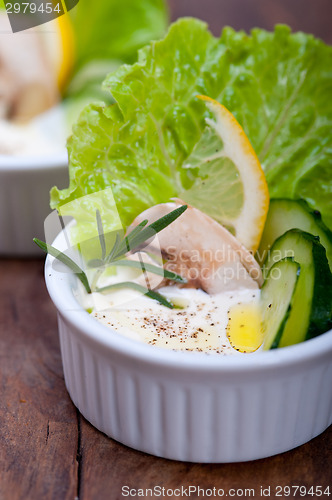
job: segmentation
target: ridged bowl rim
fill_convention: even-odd
[[[201,372],[209,371],[215,373],[235,372],[244,373],[271,370],[278,370],[282,373],[286,366],[295,366],[303,365],[304,369],[306,365],[314,363],[318,365],[323,359],[332,358],[332,330],[312,339],[296,345],[273,350],[238,356],[223,356],[216,354],[209,355],[204,353],[188,352],[177,352],[148,345],[125,337],[115,331],[101,324],[97,320],[90,316],[76,300],[73,291],[77,285],[77,278],[71,273],[63,273],[53,269],[54,258],[48,254],[45,264],[45,281],[50,296],[58,311],[80,336],[97,349],[102,349],[104,356],[110,353],[121,355],[140,362],[182,370]],[[61,243],[64,239],[63,230],[57,237],[53,244],[57,248],[61,249]]]

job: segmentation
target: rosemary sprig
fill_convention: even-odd
[[[113,257],[117,251],[121,242],[121,239],[119,233],[116,234],[116,239],[113,247],[111,251],[106,260],[107,260],[108,263],[112,262],[113,258]]]
[[[130,288],[138,291],[146,295],[151,298],[156,300],[163,305],[169,308],[173,309],[174,305],[167,299],[162,295],[155,291],[147,288],[141,285],[134,282],[126,281],[112,284],[101,288],[97,288],[96,291],[99,292],[109,291],[110,290],[120,288]]]
[[[86,289],[87,293],[91,293],[91,289],[86,275],[82,269],[69,257],[54,247],[42,241],[37,238],[32,239],[44,252],[48,253],[64,264],[74,272],[80,280]]]
[[[137,235],[142,232],[143,228],[145,227],[148,222],[148,220],[144,220],[134,228],[133,229],[121,242],[120,241],[117,248],[113,247],[113,248],[110,255],[113,254],[112,255],[111,260],[118,258],[125,254],[134,248],[132,243]],[[108,259],[110,259],[110,256],[109,257]]]
[[[101,250],[101,258],[93,259],[88,263],[88,267],[98,268],[90,286],[86,274],[72,259],[57,249],[46,243],[34,237],[34,242],[44,251],[53,256],[66,265],[75,273],[82,283],[88,293],[95,291],[101,292],[107,290],[123,287],[127,287],[140,291],[149,297],[158,301],[167,307],[174,308],[173,304],[160,294],[150,289],[136,283],[127,281],[113,284],[102,288],[97,288],[97,282],[100,276],[107,267],[111,265],[116,266],[124,266],[136,268],[141,268],[145,273],[150,272],[164,277],[175,282],[186,283],[186,280],[177,274],[154,265],[143,262],[121,259],[126,254],[137,249],[174,221],[187,209],[187,205],[183,205],[169,213],[147,226],[148,220],[145,220],[140,223],[121,240],[119,234],[117,233],[114,245],[108,255],[106,255],[106,241],[101,217],[98,208],[96,211],[96,219]]]
[[[100,244],[102,252],[102,256],[101,259],[104,260],[106,255],[106,245],[102,222],[99,210],[97,208],[96,212],[96,216],[98,232]]]
[[[187,205],[182,205],[184,206],[179,207],[171,212],[160,218],[148,226],[144,228],[131,238],[130,250],[134,250],[141,245],[146,242],[156,234],[176,220],[187,208]],[[119,258],[129,251],[126,249],[120,248],[118,252],[116,253],[115,258]],[[127,236],[128,238],[131,233]]]
[[[187,281],[183,277],[175,273],[149,263],[143,262],[144,267],[147,272],[150,272],[160,276],[162,276],[170,280],[184,284]],[[142,265],[140,261],[124,260],[118,260],[112,263],[116,266],[133,267],[132,268],[142,269]]]

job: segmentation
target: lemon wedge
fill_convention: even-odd
[[[207,125],[201,137],[183,166],[186,170],[193,169],[198,173],[189,189],[178,196],[185,201],[198,208],[229,229],[235,236],[248,250],[255,252],[258,248],[266,219],[269,205],[269,194],[266,179],[258,158],[244,131],[231,112],[218,102],[206,96],[196,96],[206,102],[207,107],[212,114],[213,118],[206,118]]]
[[[73,68],[75,57],[75,51],[74,34],[71,22],[69,16],[65,14],[39,27],[48,58],[49,63],[54,73],[60,92],[65,86]]]

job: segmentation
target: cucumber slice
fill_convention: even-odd
[[[264,261],[275,240],[287,231],[294,228],[300,229],[320,238],[320,241],[325,248],[327,252],[330,268],[332,271],[332,233],[323,222],[319,212],[311,209],[305,200],[277,199],[271,199],[270,205],[265,226],[259,248],[255,257],[261,265]]]
[[[279,343],[281,347],[295,344],[316,336],[328,330],[331,324],[332,294],[332,275],[328,263],[325,248],[319,243],[319,238],[300,230],[292,229],[276,240],[264,265],[263,274],[267,274],[274,264],[285,257],[290,257],[300,264],[301,270],[293,301],[293,305]]]
[[[296,289],[300,273],[300,265],[291,258],[285,258],[274,264],[271,268],[261,290],[260,302],[262,314],[262,330],[264,338],[263,349],[266,350],[273,349],[278,347],[288,320],[293,304]]]

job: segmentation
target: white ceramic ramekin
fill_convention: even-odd
[[[233,357],[168,351],[128,339],[100,324],[81,308],[73,295],[77,282],[75,275],[62,273],[53,269],[53,257],[47,256],[45,274],[48,291],[58,311],[61,348],[66,386],[74,403],[87,420],[107,435],[128,446],[160,457],[193,462],[233,462],[253,460],[274,455],[301,445],[324,431],[332,422],[332,331],[301,344],[277,350]],[[53,242],[57,248],[61,248],[61,235]]]
[[[68,186],[68,166],[67,153],[64,147],[63,152],[42,156],[19,156],[15,157],[0,155],[0,256],[31,256],[41,254],[40,249],[32,241],[33,237],[44,237],[44,221],[51,211],[49,203],[49,192],[52,186],[64,187]]]

